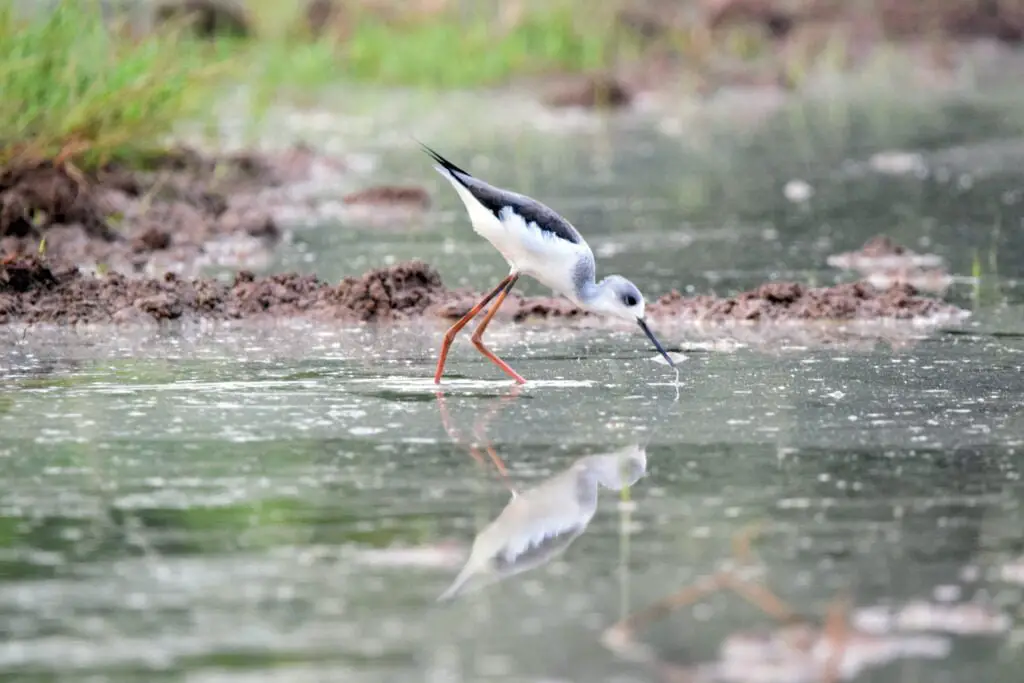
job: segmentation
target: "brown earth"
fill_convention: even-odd
[[[161,278],[128,278],[115,273],[95,277],[49,258],[32,255],[7,258],[0,266],[0,323],[121,323],[162,321],[183,318],[226,320],[265,317],[299,317],[361,321],[383,321],[427,317],[452,320],[466,313],[479,294],[445,288],[437,271],[421,261],[405,262],[330,284],[310,275],[290,273],[259,277],[243,270],[230,284],[209,278],[183,279],[169,273]],[[684,297],[675,290],[649,305],[650,317],[720,323],[781,321],[906,319],[960,316],[962,310],[936,299],[921,296],[907,284],[880,291],[863,282],[811,289],[797,283],[771,283],[727,299],[711,296]],[[501,310],[501,317],[519,321],[530,319],[575,319],[590,315],[563,298],[527,297],[513,293]]]
[[[687,298],[675,291],[663,296],[649,307],[652,316],[685,318],[702,321],[723,322],[728,320],[762,322],[785,320],[809,321],[820,320],[860,320],[893,319],[902,320],[938,318],[956,314],[958,308],[938,299],[922,296],[909,284],[900,284],[884,289],[878,289],[865,282],[847,283],[825,287],[810,287],[794,282],[776,282],[764,284],[753,290],[726,298],[703,295]]]
[[[868,240],[860,249],[831,255],[826,260],[830,266],[855,272],[876,288],[889,288],[907,285],[919,291],[941,294],[947,290],[953,280],[940,256],[935,254],[921,254],[897,243],[887,236],[879,235]]]
[[[229,0],[161,0],[154,9],[154,19],[157,24],[171,23],[185,26],[198,37],[212,39],[219,36],[248,37],[252,32],[251,21],[244,7],[237,3]]]
[[[942,85],[956,71],[968,45],[979,40],[996,42],[1014,48],[1024,41],[1024,3],[1020,0],[701,0],[695,3],[681,3],[674,0],[621,0],[616,26],[643,46],[642,58],[619,74],[631,91],[657,90],[683,74],[699,93],[710,94],[719,89],[739,86],[789,90],[798,89],[818,68],[856,70],[869,64],[878,47],[896,48],[912,67],[916,85]]]
[[[866,275],[882,272],[905,271],[929,268],[940,268],[944,265],[942,258],[934,254],[919,254],[883,235],[879,235],[870,239],[858,250],[831,255],[827,260],[828,264],[838,268],[854,270]]]
[[[960,39],[984,37],[1012,43],[1020,42],[1024,36],[1024,4],[1018,0],[871,0],[867,2],[852,0],[702,0],[703,13],[708,26],[715,28],[744,23],[762,25],[771,36],[783,38],[793,29],[803,24],[832,21],[870,23],[886,35],[897,38],[921,38],[940,34]],[[671,0],[650,0],[637,4],[661,9],[663,13],[672,6]]]
[[[342,199],[343,203],[351,205],[376,206],[404,206],[417,207],[423,209],[430,208],[430,197],[428,192],[423,188],[416,186],[394,186],[386,185],[371,187],[347,194]]]
[[[192,270],[191,266],[204,259],[212,243],[223,241],[251,250],[268,249],[280,240],[280,231],[274,218],[274,209],[284,203],[280,191],[307,178],[316,162],[341,167],[341,162],[324,158],[303,147],[270,154],[249,152],[209,157],[187,149],[172,150],[151,160],[144,172],[111,166],[87,176],[68,166],[49,162],[20,164],[0,171],[0,258],[16,254],[33,254],[42,251],[60,261],[129,274],[158,274],[169,269]]]
[[[629,89],[621,80],[610,74],[604,73],[595,73],[563,78],[549,87],[543,98],[545,103],[555,108],[578,107],[605,109],[619,108],[631,104],[632,94]]]
[[[421,263],[412,262],[372,271],[359,278],[346,278],[335,287],[312,276],[292,273],[256,278],[250,271],[239,272],[230,284],[209,278],[185,279],[168,272],[161,278],[129,278],[115,272],[96,277],[46,258],[30,256],[13,258],[0,266],[0,323],[19,321],[34,323],[113,323],[175,320],[183,317],[228,320],[262,316],[281,317],[309,315],[316,317],[370,321],[419,316],[445,292],[437,272]]]

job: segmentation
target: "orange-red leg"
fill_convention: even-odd
[[[503,478],[507,486],[511,489],[508,477],[508,471],[503,461],[497,453],[486,432],[489,424],[501,409],[510,401],[515,399],[521,391],[520,385],[513,385],[508,395],[501,397],[489,411],[480,416],[474,426],[474,435],[486,444],[485,449],[492,462]]]
[[[826,613],[826,619],[823,630],[823,639],[829,647],[822,677],[823,683],[835,683],[839,680],[846,649],[850,638],[850,625],[847,615],[850,610],[850,601],[847,595],[841,595],[830,604]]]
[[[436,369],[434,380],[435,384],[440,384],[447,356],[454,338],[463,327],[473,318],[496,296],[512,281],[519,276],[511,274],[505,278],[489,293],[484,297],[464,316],[449,328],[445,334]]]
[[[482,337],[487,327],[518,279],[519,273],[513,275],[504,287],[500,294],[471,337],[473,343],[479,351],[511,377],[519,384],[525,384],[526,380],[484,345]]]

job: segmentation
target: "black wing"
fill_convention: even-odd
[[[420,143],[424,150],[459,183],[469,191],[478,202],[491,212],[500,220],[502,210],[507,208],[521,217],[528,224],[533,223],[542,231],[573,244],[579,244],[583,242],[581,235],[570,223],[549,207],[524,195],[497,188],[477,178],[454,164],[424,144]]]
[[[565,550],[587,527],[587,523],[575,524],[554,534],[545,537],[540,541],[524,549],[520,554],[513,556],[506,550],[501,551],[494,559],[494,567],[501,574],[506,575],[518,573],[545,564]]]

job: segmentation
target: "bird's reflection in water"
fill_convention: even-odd
[[[446,600],[500,581],[513,575],[539,567],[560,554],[584,532],[596,512],[600,487],[620,491],[635,484],[646,472],[646,453],[643,447],[633,445],[603,454],[588,455],[574,460],[569,466],[528,489],[517,490],[509,481],[507,470],[491,444],[487,443],[483,448],[503,477],[512,497],[499,515],[476,535],[467,561],[451,585],[438,599]],[[439,392],[438,400],[446,430],[457,442],[459,434],[453,428],[443,398]],[[484,438],[486,422],[501,408],[502,403],[477,425],[474,434]],[[469,450],[477,462],[486,462],[475,443]],[[505,399],[519,394],[514,392]]]

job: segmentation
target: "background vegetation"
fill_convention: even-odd
[[[950,36],[984,34],[1011,41],[1013,25],[1024,26],[1024,6],[986,13],[982,0],[853,0],[838,5],[821,0],[800,3],[735,1],[547,0],[314,0],[307,2],[256,0],[237,4],[236,16],[215,26],[203,14],[232,6],[224,0],[182,0],[194,12],[161,15],[140,0],[131,11],[115,14],[103,0],[56,0],[27,12],[23,3],[0,4],[0,112],[6,125],[0,135],[0,167],[28,158],[68,157],[89,168],[115,158],[136,163],[163,141],[178,121],[211,111],[227,84],[250,87],[257,105],[268,103],[284,90],[309,90],[347,82],[426,88],[494,86],[516,78],[609,70],[650,60],[695,73],[698,85],[740,81],[798,87],[813,69],[850,67],[867,35],[900,35],[910,29],[916,40],[933,41],[936,62],[946,57],[942,49]]]

